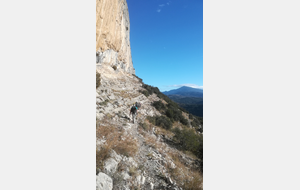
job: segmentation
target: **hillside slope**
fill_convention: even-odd
[[[179,106],[183,108],[189,112],[190,113],[199,117],[203,117],[203,89],[197,89],[189,87],[183,86],[181,88],[164,92],[163,93],[165,94],[171,99],[175,102],[179,104]]]
[[[141,79],[134,75],[135,71],[132,64],[129,36],[129,15],[126,0],[96,0],[96,190],[129,190],[134,189],[143,190],[166,189],[178,190],[189,189],[202,189],[203,157],[203,128],[202,121],[192,115],[187,114],[166,96],[159,92],[158,88],[144,84]],[[139,101],[142,105],[138,111],[137,122],[133,123],[129,114],[131,105]]]
[[[179,121],[173,121],[172,125],[170,129],[156,121],[153,124],[153,118],[167,115],[161,109],[157,109],[156,103],[160,102],[167,107],[168,103],[163,98],[159,98],[160,94],[153,93],[147,97],[142,92],[146,90],[145,85],[137,77],[128,74],[117,78],[108,78],[101,72],[101,85],[96,89],[97,150],[97,168],[96,172],[97,176],[97,189],[101,189],[101,185],[104,174],[112,180],[112,189],[132,189],[136,188],[148,190],[149,189],[201,189],[202,185],[202,158],[197,157],[194,153],[202,151],[199,139],[202,139],[202,134],[190,126],[193,121],[188,115],[180,110],[178,110],[187,121],[185,126]],[[134,102],[140,102],[142,105],[138,112],[137,122],[133,124],[129,114],[129,109]],[[183,130],[186,133],[192,132],[197,140],[186,143],[185,137],[179,138]],[[192,150],[192,148],[197,148],[200,150]],[[188,152],[188,147],[192,147]],[[165,119],[170,120],[166,116]],[[188,134],[188,138],[192,137]],[[195,187],[188,187],[192,185]]]

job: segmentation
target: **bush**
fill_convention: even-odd
[[[183,117],[182,118],[181,116],[180,121],[183,125],[188,125],[188,120]]]
[[[166,111],[166,116],[171,119],[175,116],[174,115],[173,110],[169,109]]]
[[[146,90],[142,90],[144,91],[139,91],[147,97],[149,96],[149,92]]]
[[[165,110],[166,108],[164,104],[160,101],[156,101],[152,103],[152,107],[153,106],[159,111]]]
[[[153,124],[153,125],[157,124],[155,123],[156,121],[156,117],[154,116],[155,117],[148,116],[147,118],[149,122]]]
[[[173,131],[174,135],[174,139],[181,145],[184,150],[186,150],[190,151],[202,160],[203,158],[203,136],[201,135],[197,135],[194,131],[193,129],[186,129],[180,130],[179,128],[175,128]]]
[[[167,129],[171,129],[172,127],[172,123],[167,117],[163,116],[156,116],[152,117],[148,116],[147,118],[151,124],[152,123],[154,125]]]
[[[99,105],[103,106],[107,106],[107,103],[110,101],[107,99],[104,101],[99,103]]]
[[[160,116],[156,118],[156,126],[159,126],[168,130],[171,129],[172,125],[171,121],[166,117],[164,116]]]
[[[193,122],[192,120],[191,124],[194,128],[199,129],[200,124],[201,126],[200,132],[202,133],[203,131],[203,119],[204,118],[200,117],[195,116]]]
[[[101,85],[101,81],[100,76],[101,78],[100,72],[99,74],[96,70],[96,88],[97,88]]]

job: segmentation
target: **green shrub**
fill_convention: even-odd
[[[203,158],[203,136],[201,135],[197,135],[194,131],[193,129],[185,129],[181,130],[178,128],[174,128],[176,129],[173,129],[174,136],[174,140],[176,140],[182,147],[185,150],[191,151],[194,154],[199,158],[202,160]]]
[[[156,116],[152,117],[148,116],[147,118],[151,124],[152,123],[154,125],[167,129],[167,130],[172,128],[172,123],[169,119],[169,118],[166,117],[162,115],[163,116]]]
[[[171,119],[174,117],[174,114],[172,109],[168,109],[166,112],[166,116]]]
[[[168,130],[169,129],[171,129],[172,125],[171,121],[166,117],[164,116],[158,116],[160,117],[156,117],[156,126],[159,126]]]
[[[146,90],[142,90],[144,91],[139,91],[147,97],[149,96],[149,92]]]
[[[155,117],[147,116],[148,121],[154,125],[156,124],[155,121],[156,121],[156,117],[154,116]]]
[[[100,72],[99,74],[96,70],[96,88],[98,88],[101,84],[101,79],[100,76],[101,78]]]
[[[164,104],[160,101],[156,101],[152,103],[152,107],[153,106],[159,111],[165,110],[166,108]]]
[[[107,98],[105,101],[99,103],[99,105],[104,106],[106,106],[109,101]]]
[[[183,117],[182,118],[181,116],[180,121],[183,125],[188,125],[188,120]]]

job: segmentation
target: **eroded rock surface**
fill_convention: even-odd
[[[132,62],[131,54],[130,39],[130,25],[128,8],[126,0],[96,0],[96,56],[97,68],[100,69],[102,64],[107,64],[118,67],[126,72],[133,74],[135,73]]]

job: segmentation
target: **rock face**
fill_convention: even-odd
[[[133,67],[131,55],[130,40],[130,25],[128,8],[126,0],[96,0],[96,61],[97,69],[101,70],[103,64],[107,64],[111,66],[116,66],[116,68],[124,71],[131,74],[135,74],[135,71]]]

